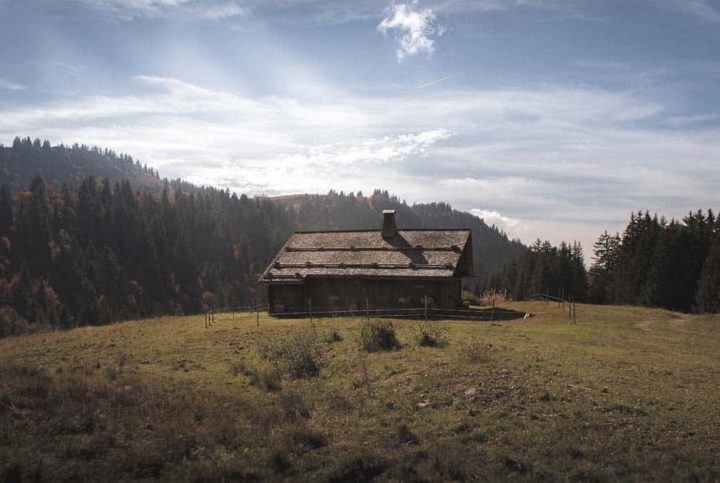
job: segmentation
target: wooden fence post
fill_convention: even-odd
[[[574,298],[573,301],[573,324],[576,324],[576,303]]]
[[[309,309],[310,319],[310,323],[314,330],[313,320],[312,305],[312,300],[313,299],[309,298]]]

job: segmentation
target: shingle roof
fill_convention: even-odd
[[[399,230],[394,238],[382,238],[380,230],[368,231],[300,232],[293,234],[263,274],[260,281],[265,282],[299,281],[309,276],[338,277],[445,278],[469,273],[456,273],[470,240],[470,230]]]

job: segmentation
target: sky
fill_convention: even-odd
[[[0,0],[0,143],[10,144],[15,136],[46,139],[53,143],[95,145],[128,154],[160,170],[161,175],[253,195],[387,190],[408,202],[444,201],[479,216],[529,244],[537,238],[583,242],[587,257],[600,232],[622,230],[632,211],[645,210],[678,218],[693,210],[720,207],[720,0],[174,0]]]

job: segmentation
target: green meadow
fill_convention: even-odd
[[[222,314],[206,329],[203,316],[167,317],[0,340],[0,481],[48,480],[52,481],[156,479],[189,481],[246,480],[356,481],[377,480],[427,481],[516,479],[527,480],[631,481],[720,480],[720,316],[697,316],[633,307],[578,305],[575,325],[556,303],[508,303],[503,308],[531,313],[531,318],[496,322],[373,320],[358,318],[278,319],[248,314]]]

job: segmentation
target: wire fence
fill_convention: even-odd
[[[215,316],[220,314],[245,315],[255,315],[256,323],[259,327],[261,314],[277,318],[309,318],[311,322],[315,318],[353,317],[374,318],[390,318],[420,320],[457,320],[480,321],[495,321],[510,320],[530,317],[529,313],[496,307],[493,300],[493,306],[481,309],[466,308],[440,308],[427,306],[421,307],[409,307],[403,308],[395,307],[355,309],[329,309],[313,310],[311,300],[306,310],[285,311],[271,311],[267,303],[248,305],[222,307],[209,309],[204,315],[206,328],[211,326],[215,321]],[[550,294],[550,290],[542,294],[536,294],[530,299],[556,303],[558,308],[568,312],[568,318],[571,323],[577,323],[577,306],[574,296],[566,294],[564,289],[559,291],[557,297]]]
[[[394,307],[355,309],[329,309],[313,310],[309,308],[305,310],[287,311],[269,311],[268,303],[252,305],[215,308],[208,310],[205,314],[205,326],[210,327],[215,321],[215,316],[220,314],[245,315],[255,315],[257,326],[259,323],[261,314],[278,318],[309,318],[312,322],[312,318],[356,317],[369,318],[389,318],[423,320],[457,320],[480,321],[497,321],[527,318],[529,314],[508,309],[498,308],[494,306],[482,309],[462,308],[413,307],[403,308]]]
[[[574,324],[577,323],[577,307],[574,295],[566,295],[564,288],[558,292],[558,297],[550,295],[549,291],[544,294],[536,294],[531,298],[535,300],[542,300],[549,304],[552,300],[558,307],[565,311],[567,306],[569,321]]]

